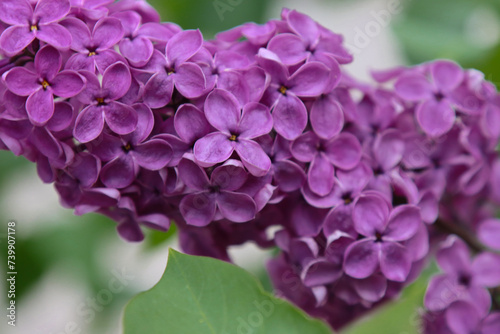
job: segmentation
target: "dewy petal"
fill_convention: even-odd
[[[360,162],[362,153],[361,146],[357,138],[353,135],[349,133],[342,133],[325,144],[325,154],[332,163],[336,166],[343,169],[351,169],[355,167]]]
[[[431,97],[433,93],[433,90],[431,85],[425,76],[421,74],[402,75],[395,83],[395,92],[401,97],[406,100],[413,101],[417,101],[427,99]]]
[[[288,84],[290,90],[296,95],[302,97],[313,97],[321,95],[323,93],[329,82],[330,76],[330,69],[323,64],[319,62],[312,61],[307,63],[298,69],[290,78]]]
[[[252,139],[269,133],[272,129],[273,124],[271,115],[268,108],[264,105],[256,102],[252,102],[244,106],[241,118],[239,125],[239,135],[241,138]]]
[[[392,129],[383,132],[381,135],[377,136],[373,145],[373,150],[377,163],[381,166],[384,171],[388,171],[397,165],[401,160],[405,151],[405,144],[401,136],[400,132]]]
[[[380,249],[373,239],[364,239],[352,243],[346,250],[344,258],[344,269],[346,274],[354,278],[363,279],[371,276],[376,271],[379,266],[379,257]]]
[[[472,269],[474,276],[473,280],[473,284],[482,286],[492,288],[496,287],[500,285],[500,255],[489,252],[484,252],[476,256],[472,264]]]
[[[76,18],[69,17],[59,23],[63,26],[69,31],[72,36],[71,49],[81,52],[88,52],[87,48],[91,43],[91,33],[87,25],[82,21]]]
[[[171,146],[167,142],[163,140],[157,139],[152,139],[144,143],[136,146],[132,152],[129,153],[133,155],[138,165],[149,170],[158,170],[166,166],[170,161],[172,157],[173,153]]]
[[[93,41],[98,50],[103,50],[111,48],[120,41],[123,36],[123,28],[121,22],[116,18],[110,17],[106,17],[98,21],[95,26],[92,33]]]
[[[235,149],[241,159],[243,164],[252,175],[257,176],[264,176],[270,169],[271,165],[271,161],[269,157],[263,150],[261,146],[254,141],[245,139],[241,139],[235,143]]]
[[[277,35],[270,40],[267,48],[271,51],[278,55],[283,64],[288,65],[294,65],[299,63],[303,61],[307,58],[308,54],[305,49],[305,46],[303,41],[300,37],[290,33],[283,33]]]
[[[116,189],[124,188],[130,185],[134,180],[136,176],[136,168],[133,160],[131,156],[125,154],[111,161],[104,166],[103,167],[100,174],[101,181],[109,188],[118,188]]]
[[[435,85],[438,90],[442,92],[449,92],[454,89],[459,85],[460,85],[464,78],[464,72],[461,67],[457,64],[451,61],[447,60],[441,60],[433,62],[431,66],[431,74]]]
[[[432,99],[418,105],[416,112],[416,117],[419,124],[425,133],[433,137],[438,137],[450,131],[455,122],[455,112],[446,99],[439,101]]]
[[[442,270],[448,274],[453,275],[457,277],[463,273],[469,273],[471,268],[470,259],[470,255],[469,250],[467,246],[462,240],[455,236],[449,236],[441,247],[441,248],[437,253],[436,257],[438,264]]]
[[[108,94],[107,98],[111,100],[116,100],[120,98],[126,94],[130,87],[131,83],[131,76],[129,68],[122,62],[119,62],[112,65],[106,69],[103,75],[102,82],[102,89]]]
[[[386,237],[396,241],[404,241],[409,239],[416,234],[419,227],[422,222],[419,208],[415,206],[411,205],[400,205],[393,209],[390,215],[386,230],[384,234],[384,238]]]
[[[35,38],[35,34],[29,31],[26,26],[11,26],[4,30],[0,37],[0,48],[6,53],[10,55],[14,55],[18,53],[28,46]]]
[[[188,159],[182,159],[179,164],[178,168],[179,172],[179,177],[184,183],[190,189],[199,191],[204,190],[209,186],[209,180],[206,173],[202,168],[192,161]]]
[[[242,187],[248,178],[248,173],[244,169],[242,165],[239,161],[234,160],[230,160],[224,164],[214,169],[211,176],[211,184],[219,186],[220,189],[230,191],[235,191]]]
[[[291,152],[294,158],[300,161],[305,162],[311,162],[314,158],[317,153],[317,148],[320,142],[319,138],[318,138],[313,131],[309,131],[299,136],[296,140],[294,140],[291,146]]]
[[[238,129],[238,125],[240,121],[240,110],[238,102],[232,94],[224,90],[218,89],[214,89],[208,96],[205,102],[205,114],[208,121],[211,125],[223,133],[230,134]]]
[[[59,24],[51,23],[52,24],[43,25],[36,33],[36,37],[40,40],[57,48],[58,49],[69,49],[72,41],[72,37],[69,31],[65,28]]]
[[[0,3],[0,20],[9,25],[26,26],[32,18],[33,14],[33,9],[29,2],[24,0],[2,0]]]
[[[149,107],[154,108],[159,108],[164,106],[168,104],[171,100],[174,88],[174,85],[172,77],[163,72],[158,72],[151,77],[146,84],[144,88],[144,93],[143,100]]]
[[[23,67],[16,67],[8,71],[4,76],[4,80],[7,87],[10,91],[17,95],[23,96],[27,96],[42,88],[38,80],[39,78],[37,74]]]
[[[66,0],[39,0],[35,8],[33,17],[38,20],[38,24],[45,24],[57,21],[57,20],[62,19],[65,15],[69,13],[71,6],[70,1]]]
[[[491,218],[484,221],[480,223],[477,234],[480,240],[487,246],[492,248],[496,250],[500,250],[500,219]]]
[[[299,136],[304,130],[307,124],[307,111],[303,102],[296,96],[289,94],[286,96],[281,97],[272,112],[275,130],[286,139],[293,140]]]
[[[49,90],[40,89],[28,97],[26,104],[26,109],[32,123],[38,125],[42,125],[46,123],[52,116],[54,112],[54,101],[52,92]]]
[[[389,205],[382,196],[374,193],[371,193],[366,195],[362,195],[355,204],[352,215],[354,226],[357,232],[365,236],[375,236],[377,232],[382,233],[386,228],[389,215]]]
[[[50,82],[60,70],[62,63],[62,59],[61,55],[58,50],[51,46],[47,45],[38,51],[35,58],[35,68],[40,77]]]
[[[211,133],[204,137],[200,139],[195,143],[193,151],[196,159],[203,167],[207,167],[212,166],[217,163],[219,163],[229,159],[234,150],[233,146],[231,144],[227,135],[221,133],[215,132],[216,133]]]
[[[398,282],[404,282],[408,276],[410,272],[411,266],[411,259],[408,253],[406,248],[398,243],[392,242],[381,242],[381,249],[379,261],[380,261],[380,268],[385,277],[390,280]]]
[[[136,111],[131,107],[127,105],[114,101],[104,107],[104,113],[106,122],[110,129],[114,132],[121,135],[129,134],[136,129],[138,121],[138,116]]]
[[[210,132],[210,125],[207,120],[204,113],[199,109],[195,106],[191,104],[182,104],[177,111],[174,116],[174,124],[175,130],[181,139],[188,143],[193,143],[198,139],[204,136]]]
[[[320,196],[325,196],[329,194],[332,190],[334,185],[334,168],[327,158],[322,153],[314,155],[315,157],[311,163],[309,168],[308,175],[308,180],[309,188],[315,193]]]
[[[216,211],[216,206],[215,199],[204,192],[194,194],[190,194],[184,197],[179,205],[180,211],[185,220],[187,224],[200,227],[207,226],[214,218]]]
[[[452,330],[454,334],[464,334],[477,333],[478,328],[481,320],[476,308],[467,302],[463,301],[457,301],[450,306],[446,311],[445,316],[448,327]]]
[[[202,95],[206,88],[206,79],[202,69],[201,69],[199,65],[192,63],[184,63],[176,67],[176,73],[172,75],[174,78],[175,85],[177,89],[181,94],[187,98],[196,98]]]
[[[339,134],[344,125],[344,116],[342,107],[331,94],[318,98],[312,105],[310,113],[310,119],[311,125],[315,133],[320,137],[324,139],[330,139]]]
[[[249,195],[245,194],[226,191],[222,191],[216,198],[217,205],[223,217],[233,222],[246,222],[253,219],[257,211],[256,205],[253,199]]]
[[[73,71],[63,71],[58,74],[55,77],[50,83],[54,94],[60,97],[67,98],[72,97],[80,93],[83,89],[85,85],[85,82],[81,76],[77,73]]]
[[[88,142],[98,137],[101,133],[104,127],[104,115],[101,107],[93,106],[89,106],[81,111],[76,120],[73,134],[76,139],[81,142],[84,143]]]
[[[186,30],[178,33],[173,36],[168,42],[166,48],[166,55],[170,65],[174,64],[177,65],[182,63],[192,57],[195,53],[199,51],[202,46],[203,42],[203,36],[199,30]]]

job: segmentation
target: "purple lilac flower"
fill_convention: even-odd
[[[125,59],[112,49],[123,37],[123,30],[121,22],[117,18],[107,17],[98,20],[91,33],[88,26],[82,21],[75,18],[69,17],[60,23],[68,29],[72,36],[71,50],[77,51],[68,60],[66,64],[66,68],[79,71],[84,70],[94,73],[96,69],[102,74],[112,64],[119,61],[125,62]]]
[[[179,164],[179,177],[193,193],[186,195],[180,203],[180,209],[183,216],[188,224],[198,226],[207,226],[215,217],[218,212],[221,216],[234,222],[243,222],[248,221],[255,217],[257,210],[255,202],[249,195],[237,192],[243,185],[247,179],[247,174],[240,162],[233,160],[229,160],[224,164],[214,169],[209,180],[204,170],[197,165],[192,161],[184,158]]]
[[[69,0],[41,0],[37,2],[34,10],[29,0],[0,0],[0,20],[11,26],[4,31],[0,37],[0,47],[6,54],[11,55],[17,54],[29,45],[33,40],[38,39],[59,49],[68,49],[71,43],[71,36],[67,30],[57,22],[63,18],[70,10],[70,4]]]
[[[194,147],[194,154],[196,161],[205,167],[210,167],[217,163],[223,162],[230,158],[234,150],[238,154],[242,161],[243,165],[247,168],[249,172],[256,176],[261,176],[267,173],[271,166],[271,161],[260,146],[252,139],[270,132],[272,128],[272,119],[267,107],[258,103],[250,103],[244,106],[242,111],[233,95],[223,90],[215,89],[207,98],[205,104],[205,114],[209,123],[219,132],[213,132],[198,140]]]
[[[54,113],[54,96],[65,98],[73,97],[81,92],[85,85],[85,79],[76,72],[68,70],[59,72],[62,65],[62,57],[58,50],[49,45],[47,45],[40,50],[35,57],[34,66],[34,71],[23,67],[16,67],[4,74],[3,78],[8,89],[15,94],[22,96],[28,96],[26,103],[26,110],[33,125],[43,125],[50,120]]]
[[[87,84],[82,93],[77,96],[78,100],[88,106],[80,112],[76,120],[74,131],[74,135],[77,140],[83,143],[90,142],[100,135],[106,123],[113,132],[122,135],[128,134],[135,130],[138,122],[137,112],[131,107],[117,101],[120,98],[125,95],[129,88],[131,83],[131,76],[128,68],[123,62],[118,62],[105,69],[102,79],[102,86],[94,73],[83,71],[79,72],[87,79]]]

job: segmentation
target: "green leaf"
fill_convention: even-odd
[[[228,334],[241,333],[264,334],[328,334],[332,332],[324,323],[310,318],[292,305],[265,292],[257,279],[242,269],[231,264],[216,259],[186,255],[170,249],[167,268],[160,282],[149,291],[141,293],[132,300],[125,309],[124,322],[124,334],[158,333],[193,334]]]

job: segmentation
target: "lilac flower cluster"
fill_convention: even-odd
[[[425,299],[428,333],[491,333],[500,331],[499,317],[490,301],[500,283],[499,258],[489,250],[500,250],[500,224],[494,208],[500,204],[500,160],[495,150],[500,138],[500,94],[478,71],[464,70],[453,62],[441,60],[417,66],[374,73],[375,85],[359,83],[340,68],[353,60],[342,44],[342,37],[322,27],[304,14],[286,8],[279,19],[260,25],[249,23],[219,34],[215,40],[205,41],[199,30],[183,30],[173,23],[160,23],[158,14],[143,0],[0,0],[0,95],[0,147],[35,162],[42,181],[55,184],[63,205],[79,215],[94,211],[115,219],[120,236],[129,241],[143,240],[142,226],[167,231],[173,220],[179,228],[180,243],[186,252],[229,260],[228,248],[251,241],[263,248],[277,247],[282,252],[267,265],[278,293],[337,329],[386,301],[396,298],[403,288],[417,278],[428,261],[433,246],[444,242],[437,259],[445,274],[432,279]],[[457,320],[465,313],[474,315],[466,322]],[[478,253],[471,264],[467,249]]]

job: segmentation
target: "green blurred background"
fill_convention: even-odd
[[[97,215],[73,216],[70,210],[59,208],[54,189],[37,180],[35,167],[21,158],[17,158],[8,152],[0,152],[0,220],[2,249],[5,244],[6,223],[11,219],[18,222],[17,243],[17,276],[18,328],[2,330],[4,321],[0,324],[0,333],[29,333],[54,334],[65,333],[65,325],[75,322],[82,329],[82,333],[120,333],[120,314],[127,300],[137,292],[151,287],[160,277],[165,265],[168,245],[176,246],[174,229],[167,234],[148,231],[146,241],[138,245],[127,244],[119,239],[114,229],[114,223]],[[388,1],[324,0],[305,1],[291,0],[150,0],[151,4],[160,11],[163,19],[177,23],[184,28],[200,28],[206,38],[212,38],[215,33],[249,21],[262,22],[269,18],[278,17],[282,6],[303,10],[325,25],[346,36],[346,44],[356,46],[355,63],[347,68],[354,73],[366,73],[370,69],[406,64],[413,64],[437,58],[451,58],[465,67],[477,68],[485,73],[486,79],[500,83],[500,0],[392,0]],[[423,278],[406,290],[400,301],[386,306],[345,331],[350,334],[408,334],[419,333],[418,314],[430,269]],[[113,295],[112,301],[99,307],[93,318],[82,316],[81,305],[107,287],[113,276],[112,270],[125,269],[135,278],[124,290]],[[269,289],[269,284],[259,267],[258,261],[245,267],[255,272]],[[400,5],[402,13],[390,13],[391,3]],[[370,35],[360,47],[360,35],[364,33]],[[2,252],[0,264],[5,267],[5,251]],[[239,260],[244,264],[249,257],[242,255]],[[3,281],[0,288],[5,289]]]

